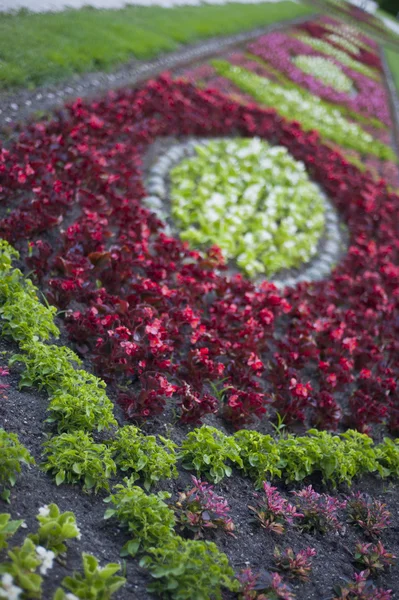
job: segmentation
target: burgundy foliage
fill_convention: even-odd
[[[65,324],[78,352],[90,359],[97,373],[119,388],[119,399],[129,418],[139,420],[161,413],[168,404],[175,406],[184,422],[198,421],[203,415],[219,411],[237,427],[261,416],[272,402],[287,424],[302,422],[329,429],[350,425],[368,433],[375,424],[384,424],[393,432],[399,431],[399,398],[397,386],[399,367],[399,214],[399,197],[388,190],[383,180],[375,181],[368,173],[364,174],[319,139],[317,132],[305,133],[297,122],[286,122],[272,110],[264,110],[253,104],[243,106],[212,90],[200,90],[188,82],[174,81],[165,75],[139,89],[112,92],[96,102],[77,100],[50,121],[30,124],[8,149],[0,149],[1,204],[12,209],[0,221],[0,235],[21,248],[51,302],[66,312]],[[168,135],[224,136],[231,133],[261,137],[286,146],[295,158],[304,162],[312,178],[321,185],[337,207],[351,234],[349,251],[328,280],[311,284],[303,283],[281,295],[268,281],[257,285],[241,276],[225,277],[223,258],[215,247],[202,254],[163,232],[163,223],[140,204],[145,192],[141,167],[143,153],[156,138]],[[214,397],[211,384],[220,389],[222,381],[228,392],[219,400]]]

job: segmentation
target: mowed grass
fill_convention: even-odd
[[[107,70],[132,58],[149,59],[160,53],[174,50],[180,45],[219,35],[228,35],[284,20],[307,15],[315,12],[311,7],[286,0],[275,4],[242,4],[187,6],[171,8],[130,6],[120,10],[98,10],[87,7],[79,10],[68,10],[61,13],[32,14],[24,11],[14,14],[0,13],[0,88],[31,87],[65,78],[73,74],[97,70]]]

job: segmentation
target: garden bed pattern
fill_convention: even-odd
[[[362,520],[346,514],[350,483],[356,473],[398,476],[399,448],[391,440],[371,451],[368,436],[348,440],[356,469],[350,477],[342,473],[343,456],[332,450],[333,470],[323,461],[326,446],[344,438],[327,436],[310,471],[284,473],[284,455],[255,476],[257,487],[272,476],[298,482],[308,476],[317,490],[325,490],[321,479],[340,484],[339,495],[331,499],[297,486],[297,511],[324,506],[323,524],[293,528],[293,508],[265,484],[268,508],[283,529],[288,528],[287,543],[299,552],[307,581],[307,565],[315,552],[315,578],[289,588],[277,573],[264,575],[261,570],[273,568],[273,558],[262,556],[273,548],[279,534],[261,508],[253,509],[261,528],[255,529],[249,520],[254,490],[243,475],[254,475],[254,454],[271,455],[271,419],[280,435],[286,426],[301,435],[309,428],[343,432],[350,427],[381,442],[384,435],[396,436],[399,428],[398,369],[398,195],[393,191],[398,175],[388,127],[391,121],[377,46],[362,35],[360,64],[374,71],[367,83],[364,69],[361,77],[334,58],[333,62],[362,89],[374,89],[379,101],[372,105],[335,94],[310,78],[270,60],[269,43],[280,43],[282,34],[272,34],[205,65],[196,65],[173,78],[167,74],[137,90],[114,91],[94,102],[78,100],[47,121],[28,125],[16,142],[1,150],[1,237],[20,249],[22,261],[46,296],[63,314],[62,329],[88,368],[104,379],[118,408],[118,421],[140,423],[148,433],[168,433],[181,448],[184,467],[219,484],[231,503],[233,519],[240,521],[235,540],[227,518],[215,538],[241,576],[241,588],[215,549],[186,542],[173,534],[144,547],[141,566],[156,574],[162,547],[170,560],[181,553],[194,562],[195,550],[200,567],[190,585],[164,573],[154,591],[164,597],[179,598],[220,598],[224,587],[223,597],[266,598],[354,598],[389,600],[398,578],[385,549],[362,548],[356,564],[369,564],[364,557],[374,551],[383,564],[360,576],[348,593],[332,591],[333,582],[349,572],[346,546],[356,546],[356,533],[345,522]],[[331,274],[320,281],[293,283],[279,292],[270,281],[254,282],[242,275],[225,276],[226,262],[217,246],[199,250],[170,235],[163,220],[149,206],[145,178],[158,158],[156,143],[162,139],[256,137],[286,148],[293,158],[303,163],[310,178],[319,185],[336,208],[349,232],[348,250]],[[106,487],[114,472],[110,447],[90,438],[92,431],[104,429],[104,411],[111,409],[104,398],[98,414],[80,433],[69,417],[55,424],[47,449],[48,469],[55,474],[59,444],[73,444],[65,435],[78,435],[79,444],[98,454],[106,467],[101,479],[84,478],[85,488]],[[267,77],[261,98],[293,91],[287,111],[310,92],[339,105],[320,108],[332,116],[333,124],[318,132],[310,126],[311,108],[294,121],[285,120],[281,105],[265,107],[252,92]],[[3,332],[20,344],[27,357],[13,360],[25,364],[25,380],[30,384],[41,381],[36,358],[49,352],[23,331],[18,338],[12,312],[3,313]],[[386,541],[391,552],[399,552],[394,537],[398,511],[389,516],[362,496],[366,510],[380,510],[380,529],[364,534],[363,544]],[[164,480],[154,488],[172,491],[174,499],[190,481],[180,468],[177,482]],[[284,48],[300,55],[319,56],[296,41],[295,32],[287,33]],[[324,36],[331,19],[302,26],[317,40]],[[380,479],[369,475],[353,489],[383,491]],[[80,466],[57,475],[59,484],[82,480]],[[208,560],[220,565],[213,582],[206,581]],[[299,449],[305,437],[290,436],[288,445]],[[141,534],[137,529],[129,551],[138,552]],[[327,577],[324,557],[338,554]],[[53,397],[60,380],[42,385]],[[249,426],[254,431],[232,436],[224,434]],[[194,586],[202,568],[205,580],[199,592]],[[214,442],[215,461],[202,459]],[[127,491],[138,502],[147,502],[136,489]],[[160,497],[152,501],[161,516],[165,510]],[[8,407],[7,417],[17,431],[19,424]],[[221,430],[195,429],[202,421]],[[369,149],[375,156],[366,157],[369,135],[376,136]],[[95,502],[95,514],[101,514],[101,494]],[[133,573],[143,580],[142,572],[133,560]],[[292,554],[284,559],[292,576]],[[81,495],[71,503],[82,511]],[[239,550],[244,539],[249,559]],[[306,463],[306,454],[298,454],[298,464]],[[393,508],[399,494],[392,486]],[[377,572],[383,572],[376,585],[371,582]],[[345,148],[346,155],[336,149],[340,140]],[[228,486],[219,482],[234,473]],[[49,327],[42,339],[57,333]],[[256,575],[244,570],[248,561]],[[29,433],[21,435],[29,448]],[[242,486],[249,492],[243,503]],[[43,411],[35,400],[34,412]],[[350,51],[348,61],[358,61]],[[138,597],[147,597],[141,586]],[[107,413],[112,428],[116,421]]]

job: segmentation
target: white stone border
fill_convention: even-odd
[[[184,159],[195,154],[195,147],[201,144],[207,144],[211,141],[222,138],[198,138],[173,144],[155,163],[150,169],[146,184],[147,195],[142,201],[144,206],[156,214],[158,218],[166,223],[165,231],[168,235],[172,234],[179,237],[179,230],[173,227],[173,222],[172,218],[165,208],[168,192],[167,177],[170,170]],[[300,270],[296,276],[276,276],[269,279],[278,287],[281,288],[294,286],[301,282],[319,281],[325,279],[331,272],[342,255],[342,251],[345,246],[340,227],[340,221],[336,210],[320,187],[319,189],[325,208],[325,229],[323,237],[325,241],[322,253],[313,258]]]

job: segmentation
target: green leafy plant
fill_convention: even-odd
[[[72,576],[65,577],[62,582],[62,585],[80,599],[85,600],[107,600],[125,584],[126,580],[124,577],[114,575],[120,570],[120,565],[115,563],[110,563],[101,568],[97,559],[90,554],[82,553],[83,573],[76,573]],[[62,598],[61,592],[57,592],[59,597],[55,596],[54,600]]]
[[[174,533],[175,518],[174,513],[163,500],[170,498],[170,493],[162,492],[147,495],[140,487],[133,485],[133,481],[125,478],[125,485],[119,484],[115,486],[116,492],[104,500],[113,504],[114,508],[107,509],[104,518],[116,517],[122,525],[126,526],[132,536],[131,540],[124,545],[121,556],[134,555],[155,546],[164,545]]]
[[[17,434],[9,433],[0,427],[0,483],[2,490],[2,498],[8,501],[10,494],[9,486],[15,486],[17,474],[21,473],[21,465],[24,464],[28,466],[32,465],[35,461],[26,448],[20,443]]]
[[[175,450],[177,446],[175,443],[161,436],[152,436],[143,434],[137,427],[129,425],[119,429],[116,433],[115,438],[110,442],[109,446],[112,452],[115,463],[122,471],[129,471],[131,482],[141,478],[144,486],[148,491],[152,484],[162,479],[169,479],[178,475],[176,467],[177,456]]]
[[[45,389],[51,394],[58,392],[62,386],[62,382],[65,376],[74,377],[75,371],[71,364],[72,363],[80,364],[81,362],[78,356],[70,349],[64,346],[49,345],[44,343],[32,340],[31,342],[19,345],[24,354],[17,354],[12,357],[9,362],[11,367],[16,363],[20,363],[24,366],[24,370],[21,376],[20,383],[20,388],[36,386],[40,389]]]
[[[272,436],[268,435],[264,435],[255,431],[242,429],[234,434],[234,438],[239,448],[240,455],[242,460],[242,470],[255,481],[255,485],[257,489],[262,488],[265,479],[282,476],[282,464],[280,464],[280,456],[278,444]]]
[[[86,431],[102,431],[118,424],[113,414],[113,404],[105,392],[106,383],[83,370],[74,370],[71,374],[67,372],[59,382],[59,388],[51,396],[48,409],[50,416],[46,421],[51,423],[55,422],[59,432],[68,432],[78,429]]]
[[[243,463],[239,453],[240,449],[236,441],[231,437],[225,435],[216,428],[204,425],[196,430],[189,432],[182,444],[180,453],[183,468],[196,470],[197,474],[204,475],[216,484],[226,476],[231,476],[232,469],[228,462],[232,463],[242,468]]]
[[[35,571],[42,565],[43,561],[42,557],[38,554],[37,549],[32,540],[26,538],[21,547],[16,547],[8,551],[8,556],[11,561],[0,563],[0,575],[7,575],[11,576],[13,581],[17,587],[21,588],[27,598],[37,599],[41,598],[42,577]]]
[[[148,588],[151,592],[159,593],[162,598],[173,598],[173,600],[222,600],[222,589],[238,591],[239,583],[234,577],[234,571],[230,566],[226,555],[220,552],[214,543],[195,540],[184,540],[177,535],[161,547],[151,549],[149,555],[142,558],[140,562],[141,566],[147,569],[155,580]]]
[[[37,297],[37,290],[31,281],[25,278],[19,269],[12,269],[12,261],[19,258],[19,254],[5,240],[1,240],[0,251],[0,267],[2,274],[0,282],[0,317],[2,324],[2,334],[18,342],[28,342],[35,339],[47,340],[52,336],[58,337],[59,331],[53,322],[56,311],[55,307],[44,306]]]
[[[170,171],[172,213],[181,229],[181,237],[196,246],[208,246],[216,243],[222,250],[226,259],[233,259],[250,276],[262,273],[271,274],[281,269],[296,266],[309,260],[317,251],[317,243],[324,229],[324,202],[319,188],[310,180],[302,163],[296,161],[283,146],[271,146],[265,141],[255,137],[250,139],[242,138],[214,140],[195,147],[195,156],[183,160]]]
[[[95,443],[90,435],[82,431],[77,431],[73,433],[66,433],[52,437],[43,445],[45,460],[43,466],[44,470],[53,474],[58,485],[64,482],[69,483],[83,482],[84,491],[104,489],[109,490],[109,479],[116,471],[116,466],[112,458],[110,449],[104,444]]]
[[[56,503],[40,507],[37,517],[39,523],[39,527],[36,534],[29,534],[29,538],[37,545],[43,546],[48,549],[53,551],[57,555],[65,553],[67,548],[64,542],[68,539],[76,538],[80,539],[81,535],[76,523],[75,515],[69,511],[61,513]]]
[[[329,86],[338,91],[349,93],[353,91],[354,87],[352,80],[345,74],[339,66],[327,58],[317,56],[299,55],[292,58],[292,62],[303,71],[308,74],[312,75],[323,82],[325,85]]]
[[[314,473],[319,473],[325,482],[351,484],[354,478],[363,474],[377,472],[384,477],[395,473],[398,456],[399,446],[394,442],[375,445],[369,436],[350,430],[338,436],[327,432],[310,429],[305,436],[286,435],[275,439],[270,436],[248,430],[240,430],[233,435],[240,449],[244,472],[254,479],[258,488],[262,486],[264,480],[270,477],[284,477],[286,481],[301,481],[306,477]]]
[[[8,538],[12,537],[14,534],[22,524],[24,520],[11,520],[11,515],[6,513],[0,513],[0,551],[8,546],[7,542]]]

